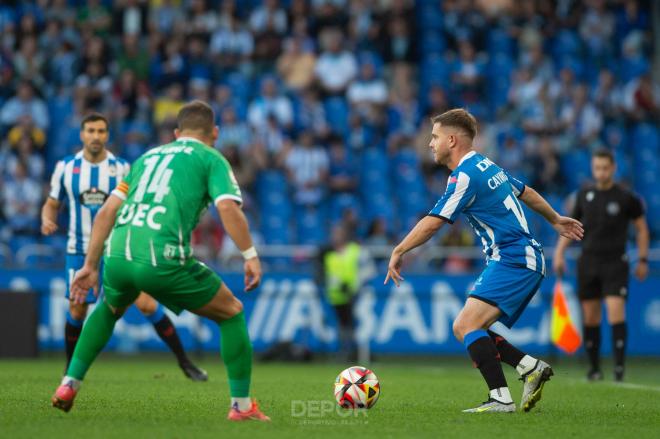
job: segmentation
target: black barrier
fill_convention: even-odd
[[[38,324],[38,294],[34,292],[13,292],[0,290],[0,358],[17,357],[36,357],[38,353],[38,340],[37,336]]]

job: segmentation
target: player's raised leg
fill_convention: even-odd
[[[523,381],[523,393],[521,401],[521,408],[525,411],[531,410],[540,399],[543,387],[553,374],[552,368],[545,362],[541,360],[524,353],[508,342],[505,338],[489,329],[487,332],[495,344],[500,356],[501,361],[515,368],[521,376],[520,380]]]
[[[104,300],[97,305],[84,326],[70,364],[62,381],[52,398],[52,405],[66,412],[71,409],[76,395],[89,368],[95,359],[110,339],[116,322],[123,314],[126,308],[113,308]]]
[[[169,348],[176,357],[179,365],[185,376],[189,378],[193,381],[208,381],[208,376],[207,372],[193,364],[186,354],[175,327],[169,317],[165,314],[164,307],[147,294],[141,293],[135,302],[136,306],[141,312],[153,325],[156,332],[161,339]]]
[[[223,283],[211,301],[202,307],[191,311],[197,314],[208,318],[216,322],[220,326],[221,340],[221,354],[227,370],[231,400],[231,407],[227,419],[234,421],[252,420],[269,421],[271,419],[260,411],[256,401],[250,399],[249,393],[251,381],[252,363],[252,346],[249,336],[242,304]]]
[[[480,371],[489,389],[489,399],[476,408],[463,410],[467,413],[502,412],[515,412],[515,407],[500,362],[500,356],[494,342],[484,328],[488,327],[497,320],[500,315],[500,310],[496,307],[480,300],[470,297],[454,322],[453,329],[455,337],[465,345],[474,364]]]

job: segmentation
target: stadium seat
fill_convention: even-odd
[[[340,97],[332,97],[324,100],[324,107],[329,126],[330,126],[332,131],[342,136],[346,135],[348,131],[348,115],[349,109],[345,100]]]

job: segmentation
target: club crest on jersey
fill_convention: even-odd
[[[82,205],[87,207],[94,208],[101,207],[109,195],[95,187],[87,190],[81,193],[79,197],[79,200]]]
[[[108,175],[111,177],[115,177],[117,174],[117,170],[115,165],[109,165],[107,169]]]
[[[616,202],[611,202],[607,204],[606,208],[607,212],[609,215],[613,216],[617,215],[620,211],[620,207],[618,203]]]

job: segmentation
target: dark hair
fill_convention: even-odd
[[[433,124],[439,123],[443,126],[448,126],[460,128],[462,130],[473,140],[477,133],[477,121],[469,112],[462,108],[456,108],[430,118]]]
[[[109,129],[109,123],[106,117],[99,113],[95,112],[87,115],[82,119],[80,127],[81,127],[81,130],[84,130],[85,124],[91,122],[102,121],[106,124],[106,129]]]
[[[592,158],[607,158],[613,164],[615,163],[615,159],[613,153],[608,149],[602,148],[598,148],[600,149],[595,150],[592,155]]]
[[[205,135],[211,135],[215,122],[215,117],[213,109],[206,103],[200,100],[194,100],[181,108],[177,116],[177,126],[180,131],[187,130],[201,132]]]

